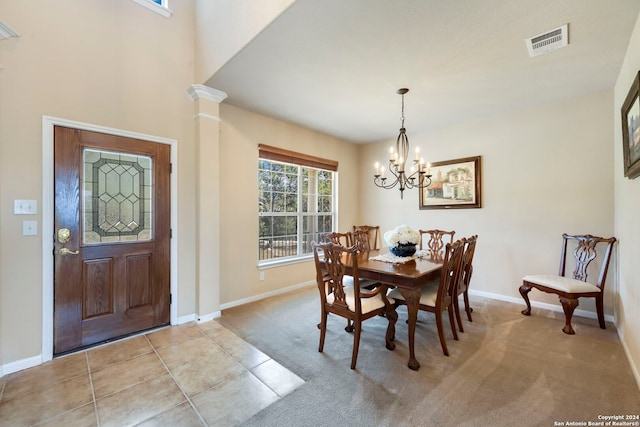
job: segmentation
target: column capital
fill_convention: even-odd
[[[192,100],[205,99],[218,103],[218,104],[222,102],[227,98],[227,94],[224,92],[204,85],[198,84],[192,84],[187,90],[188,94]]]

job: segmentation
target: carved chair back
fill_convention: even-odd
[[[563,236],[563,243],[561,253],[559,272],[560,277],[566,275],[568,244],[572,241],[577,245],[573,251],[573,258],[575,262],[575,268],[572,273],[572,278],[586,282],[588,277],[588,268],[591,262],[598,258],[597,245],[604,242],[606,246],[605,252],[603,256],[597,281],[592,283],[604,291],[605,282],[612,251],[616,238],[604,238],[591,235],[569,235],[565,233]]]
[[[324,235],[323,238],[325,241],[329,241],[335,244],[338,244],[347,247],[351,246],[351,238],[350,233],[331,232]]]
[[[317,284],[320,292],[322,304],[327,304],[328,302],[335,307],[341,307],[346,310],[354,312],[360,310],[360,302],[359,298],[355,298],[356,307],[349,307],[346,298],[344,288],[345,266],[343,262],[342,256],[344,252],[356,253],[355,248],[345,248],[344,246],[330,242],[322,243],[318,243],[312,242],[317,276]],[[352,257],[353,278],[354,288],[358,282],[358,274],[357,257]]]
[[[472,263],[476,245],[478,235],[474,235],[466,239],[466,246],[462,257],[460,273],[458,283],[458,288],[456,294],[459,295],[466,291],[470,282],[471,277],[473,268]]]
[[[359,226],[353,225],[353,232],[359,231],[363,231],[367,233],[369,241],[369,246],[370,250],[376,250],[380,248],[378,244],[380,237],[380,231],[379,233],[380,227],[378,226],[373,226],[365,225]]]
[[[368,232],[360,229],[350,233],[351,239],[351,244],[356,247],[358,252],[367,252],[372,250],[371,242],[370,237]]]
[[[444,248],[446,243],[452,243],[454,237],[455,231],[448,231],[436,229],[430,230],[419,230],[420,236],[420,249],[423,249],[423,236],[428,235],[427,247],[426,249],[431,257],[436,258],[442,257]],[[445,241],[445,236],[448,236],[448,242]]]
[[[443,263],[438,291],[436,304],[443,308],[449,305],[452,299],[455,295],[458,280],[460,274],[462,258],[466,242],[464,238],[445,245],[445,250]]]

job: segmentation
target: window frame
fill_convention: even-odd
[[[266,145],[259,144],[258,169],[260,171],[260,162],[278,163],[296,167],[299,180],[297,188],[297,209],[295,213],[287,212],[261,212],[258,205],[258,223],[261,217],[293,216],[297,219],[296,236],[296,255],[265,259],[261,261],[259,247],[261,238],[259,230],[257,238],[258,250],[258,268],[262,269],[289,264],[310,261],[313,257],[313,252],[301,253],[304,248],[304,219],[310,216],[317,218],[321,215],[330,215],[332,219],[332,230],[338,223],[338,162]],[[302,184],[303,168],[319,170],[331,173],[332,183],[331,192],[332,208],[331,212],[319,212],[317,202],[313,212],[304,212],[302,205],[303,186]],[[256,185],[260,186],[260,178],[258,177]],[[260,199],[260,194],[258,190],[258,203]],[[314,191],[318,193],[317,185]]]
[[[133,0],[134,2],[155,12],[163,16],[168,18],[172,16],[172,12],[169,8],[168,4],[169,0],[160,0],[160,4],[153,0]]]

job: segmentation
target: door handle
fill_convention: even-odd
[[[70,249],[62,247],[59,251],[58,250],[59,255],[63,256],[70,255],[75,255],[79,254],[79,251],[71,251]]]

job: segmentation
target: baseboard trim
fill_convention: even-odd
[[[210,321],[215,319],[221,317],[221,311],[218,311],[213,313],[202,316],[198,316],[195,321],[198,323],[202,323]]]
[[[277,290],[238,300],[223,304],[220,305],[220,309],[223,310],[231,308],[249,303],[258,301],[267,298],[278,295],[287,293],[295,290],[314,285],[316,284],[315,280],[312,280]]]
[[[42,356],[34,356],[29,358],[23,359],[0,366],[0,377],[6,375],[19,371],[33,367],[37,366],[43,363]]]
[[[624,337],[620,330],[618,328],[618,335],[619,339],[622,344],[624,351],[630,366],[637,385],[640,390],[640,372],[639,372],[636,364],[634,364],[634,360],[630,351],[626,344]]]

